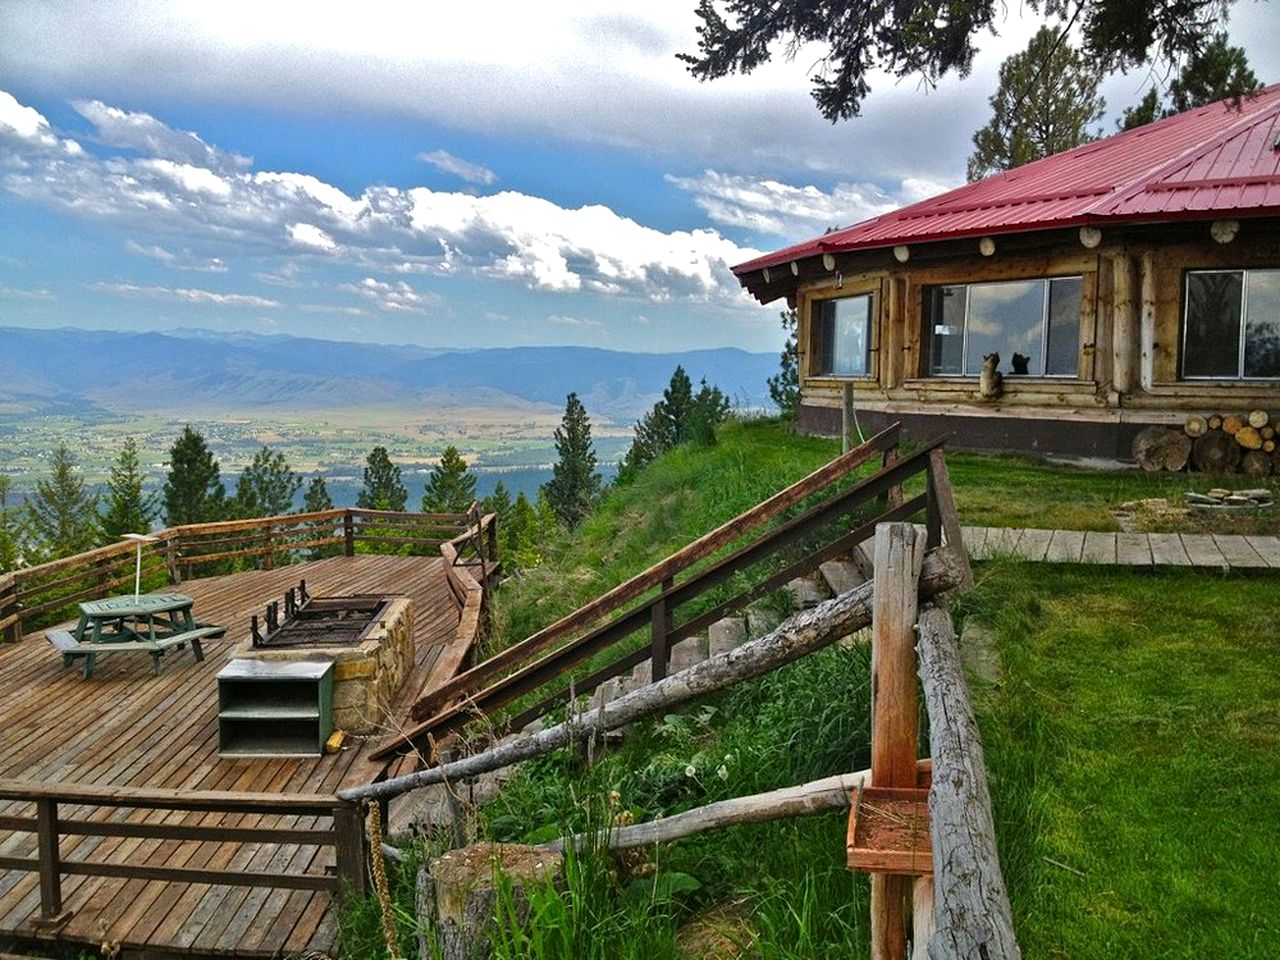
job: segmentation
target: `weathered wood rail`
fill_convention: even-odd
[[[247,563],[253,568],[269,570],[278,565],[333,555],[353,556],[358,552],[442,552],[455,576],[481,588],[498,568],[496,516],[481,516],[474,506],[465,513],[407,513],[350,508],[170,527],[153,532],[154,541],[142,544],[142,576],[144,584],[175,584],[194,575]],[[134,583],[135,543],[122,542],[0,575],[0,638],[17,641],[25,631],[63,619],[78,601],[105,595]]]
[[[480,711],[494,720],[494,713],[537,691],[544,694],[504,721],[512,730],[648,661],[655,682],[667,676],[672,646],[783,584],[850,550],[873,535],[877,522],[907,519],[923,511],[930,547],[946,543],[960,549],[960,535],[940,438],[908,454],[900,453],[896,424],[784,490],[551,625],[477,665],[420,699],[412,709],[416,725],[389,739],[372,754],[378,760],[416,751],[429,756],[429,741],[459,728]],[[540,690],[612,649],[621,655],[549,694]],[[923,476],[922,492],[904,500],[903,485]],[[878,469],[858,479],[856,471],[871,463]],[[647,631],[647,642],[637,643],[634,637]]]
[[[332,894],[362,896],[366,888],[367,852],[362,807],[332,796],[98,787],[19,782],[0,784],[0,799],[33,806],[33,815],[0,815],[0,829],[35,835],[35,856],[0,855],[0,869],[39,874],[40,913],[35,926],[56,929],[70,918],[63,905],[61,884],[62,876],[106,877],[220,885],[326,891]],[[170,841],[179,843],[282,844],[333,850],[333,872],[328,871],[325,857],[288,858],[288,863],[301,862],[303,870],[223,870],[130,861],[127,855],[114,859],[71,858],[60,853],[60,840],[72,836]],[[320,825],[283,827],[262,824],[262,816],[245,817],[249,814],[299,816],[321,821]],[[122,809],[166,811],[163,822],[112,818],[109,814]],[[186,814],[219,814],[232,819],[231,825],[183,822]]]

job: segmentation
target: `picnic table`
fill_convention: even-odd
[[[52,630],[46,632],[46,637],[62,655],[64,666],[70,666],[76,658],[84,658],[84,678],[91,679],[97,657],[106,653],[127,652],[146,652],[152,655],[154,674],[159,675],[163,653],[190,644],[197,661],[203,660],[202,640],[223,635],[226,628],[197,623],[193,613],[194,598],[178,593],[122,596],[80,603],[81,616],[74,631]]]

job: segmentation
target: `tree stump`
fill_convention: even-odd
[[[1249,476],[1260,477],[1269,475],[1272,471],[1272,456],[1260,450],[1250,450],[1243,455],[1240,464],[1240,472]]]
[[[1234,439],[1238,445],[1247,450],[1257,450],[1262,447],[1263,439],[1258,429],[1247,425],[1242,427],[1235,434]]]
[[[1146,471],[1153,472],[1164,470],[1178,471],[1185,467],[1192,448],[1192,440],[1184,432],[1162,426],[1151,426],[1138,433],[1133,442],[1132,450],[1135,461]]]
[[[561,854],[542,848],[511,844],[482,843],[452,851],[434,859],[417,876],[417,912],[421,923],[420,956],[433,957],[433,938],[442,960],[487,960],[492,954],[491,937],[496,918],[500,913],[520,924],[527,922],[531,890],[559,881],[564,863]],[[501,893],[504,885],[509,892],[509,900]]]
[[[1203,436],[1195,440],[1192,453],[1192,460],[1198,470],[1207,473],[1224,473],[1234,471],[1243,451],[1235,441],[1220,430],[1211,430]]]

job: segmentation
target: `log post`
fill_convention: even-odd
[[[932,756],[932,783],[929,800],[935,884],[935,932],[927,945],[930,960],[966,960],[980,956],[989,960],[1020,960],[1021,954],[1014,935],[1009,901],[999,863],[982,744],[963,675],[954,629],[947,611],[929,606],[922,611],[919,621],[919,671],[928,710]]]
[[[1156,354],[1161,345],[1155,340],[1156,304],[1157,296],[1155,254],[1149,250],[1143,253],[1140,262],[1140,287],[1141,309],[1139,316],[1140,338],[1141,350],[1139,368],[1139,382],[1143,391],[1149,391],[1155,380]]]
[[[878,524],[875,537],[872,618],[871,782],[873,786],[914,788],[917,783],[917,756],[919,748],[919,720],[914,642],[918,585],[926,549],[927,534],[906,522]],[[908,903],[913,882],[910,877],[876,873],[871,876],[871,960],[906,960]]]
[[[856,420],[854,404],[854,387],[851,381],[845,380],[842,384],[842,453],[847,453],[858,446],[856,435]]]
[[[928,960],[928,944],[935,932],[934,878],[932,874],[926,874],[915,878],[912,891],[912,953],[911,960]]]
[[[1131,393],[1135,387],[1134,366],[1134,356],[1138,347],[1139,334],[1135,301],[1135,292],[1138,284],[1136,265],[1132,257],[1122,254],[1113,259],[1113,383],[1117,392],[1123,395]]]

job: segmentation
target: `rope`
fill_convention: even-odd
[[[396,928],[382,848],[383,844],[381,806],[377,801],[368,801],[369,852],[374,882],[380,908],[384,935],[389,956],[393,960],[401,960],[397,943]]]

